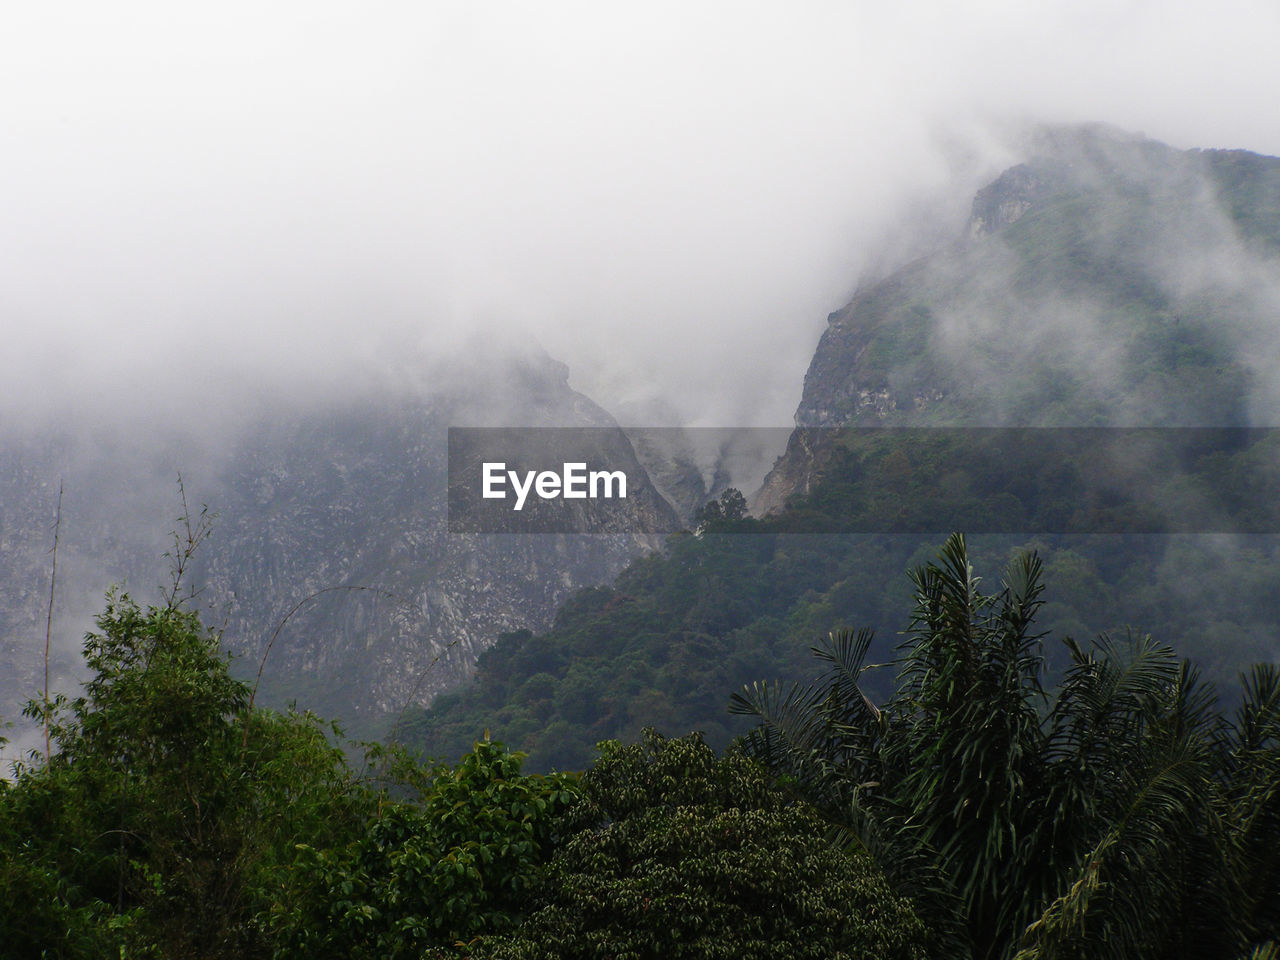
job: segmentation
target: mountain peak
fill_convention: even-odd
[[[1024,163],[1008,169],[998,178],[975,194],[968,224],[968,235],[975,238],[990,234],[1014,222],[1053,193],[1057,180],[1046,171]]]

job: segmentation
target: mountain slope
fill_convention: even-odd
[[[798,425],[906,422],[1062,425],[1099,423],[1144,425],[1239,424],[1258,417],[1249,402],[1256,370],[1240,348],[1251,336],[1274,327],[1280,248],[1280,160],[1227,151],[1178,151],[1154,142],[1071,128],[1045,133],[1038,146],[1046,152],[1006,172],[976,196],[964,238],[858,293],[849,305],[832,315],[811,363],[797,415]]]
[[[1186,152],[1095,128],[1044,132],[1026,163],[1008,171],[975,197],[971,221],[952,245],[860,290],[848,306],[833,315],[812,360],[797,418],[798,425],[1235,425],[1276,422],[1274,371],[1280,368],[1280,160],[1233,152]],[[485,729],[530,753],[538,766],[581,766],[597,739],[633,736],[648,722],[676,735],[696,727],[721,742],[736,730],[724,711],[729,693],[741,684],[765,676],[808,673],[808,647],[824,630],[870,625],[879,635],[872,658],[891,659],[907,608],[905,569],[931,556],[943,536],[794,535],[787,530],[839,529],[846,506],[828,492],[848,481],[829,441],[811,430],[797,430],[756,502],[765,519],[722,524],[704,535],[672,538],[663,554],[634,563],[611,587],[588,591],[564,606],[548,632],[510,634],[481,658],[476,681],[443,697],[410,724],[406,737],[444,755],[455,752]],[[1280,645],[1280,548],[1275,537],[1052,537],[1030,534],[974,539],[972,556],[995,565],[1014,547],[1038,547],[1046,559],[1049,598],[1042,624],[1052,631],[1080,635],[1135,626],[1196,655],[1214,676],[1230,680],[1238,663],[1274,658]]]
[[[204,447],[190,437],[171,441],[131,435],[109,444],[83,437],[7,439],[0,452],[0,717],[16,719],[23,701],[40,690],[55,505],[59,478],[65,482],[54,627],[53,689],[76,692],[78,636],[90,627],[108,583],[124,582],[145,601],[168,579],[161,556],[181,508],[175,477],[182,473],[190,507],[206,503],[219,515],[186,576],[237,659],[235,670],[253,677],[265,655],[262,696],[268,704],[299,703],[373,734],[409,703],[421,703],[470,674],[476,655],[503,631],[548,625],[557,606],[578,588],[607,580],[651,541],[644,531],[670,529],[675,516],[660,497],[628,501],[634,535],[513,537],[450,534],[446,521],[446,428],[459,424],[590,426],[614,437],[614,459],[637,479],[645,474],[607,412],[567,385],[568,368],[542,355],[423,361],[425,386],[269,410],[231,441]]]

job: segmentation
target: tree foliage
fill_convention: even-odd
[[[1240,708],[1226,716],[1192,666],[1149,638],[1062,644],[1066,665],[1053,692],[1043,681],[1040,560],[1020,555],[995,593],[984,593],[959,536],[911,578],[916,600],[893,694],[880,697],[869,682],[871,631],[837,633],[815,650],[826,672],[812,685],[753,684],[734,698],[734,708],[759,721],[742,746],[718,757],[699,735],[669,741],[650,730],[631,746],[612,741],[582,777],[525,775],[520,755],[485,737],[455,765],[425,766],[398,748],[370,748],[358,770],[315,716],[254,709],[213,634],[172,594],[157,608],[113,592],[84,648],[91,676],[79,697],[33,700],[28,713],[48,722],[55,751],[21,765],[0,789],[0,948],[17,957],[700,957],[962,957],[1005,958],[1275,956],[1280,907],[1280,669],[1262,664],[1246,674]],[[562,699],[551,674],[527,680],[531,697]]]
[[[495,743],[483,742],[457,766],[426,770],[397,750],[374,749],[373,767],[358,775],[315,716],[249,709],[247,686],[231,677],[217,638],[173,597],[162,607],[142,608],[125,594],[113,594],[84,646],[91,677],[79,698],[33,701],[30,713],[48,717],[56,750],[46,763],[34,757],[0,793],[0,919],[4,948],[15,956],[85,958],[123,955],[164,957],[417,956],[429,948],[510,926],[551,840],[550,825],[572,796],[572,778],[520,776],[520,759]]]
[[[5,855],[1,873],[7,943],[31,956],[96,957],[119,954],[172,956],[257,956],[262,941],[253,917],[278,876],[286,874],[296,856],[291,840],[303,831],[324,842],[358,819],[359,798],[346,789],[346,763],[313,715],[244,714],[248,690],[230,676],[216,637],[177,602],[143,609],[126,594],[114,592],[85,642],[85,659],[93,673],[79,698],[32,701],[28,713],[48,718],[57,749],[47,761],[20,766],[0,808]]]
[[[785,955],[798,958],[922,958],[925,930],[905,899],[894,895],[868,857],[843,851],[826,840],[822,823],[810,808],[783,796],[757,764],[733,750],[720,759],[696,734],[668,741],[650,729],[637,744],[604,743],[604,754],[582,777],[583,799],[566,818],[573,828],[553,857],[538,907],[513,935],[477,946],[476,956],[511,958],[719,958],[741,960]]]
[[[954,954],[990,958],[1234,956],[1280,933],[1275,831],[1280,818],[1276,774],[1280,753],[1277,674],[1272,666],[1254,668],[1237,718],[1224,718],[1193,667],[1147,637],[1119,645],[1104,637],[1087,648],[1065,639],[1070,665],[1054,698],[1041,687],[1041,637],[1032,629],[1042,593],[1040,560],[1032,554],[1014,560],[995,594],[982,594],[960,535],[949,538],[938,559],[914,572],[915,612],[894,695],[879,707],[863,692],[870,633],[837,633],[814,651],[828,667],[822,679],[809,686],[752,685],[733,697],[732,710],[758,718],[747,751],[789,779],[837,825],[871,851],[900,890],[909,890]]]
[[[421,956],[428,948],[446,946],[512,926],[552,847],[557,816],[574,799],[574,779],[568,775],[530,776],[520,774],[521,755],[507,752],[501,744],[484,740],[457,765],[438,768],[422,784],[418,797],[387,800],[356,837],[343,847],[326,850],[307,845],[300,870],[307,893],[290,912],[279,915],[273,924],[280,941],[277,956],[305,958],[369,958],[379,960]]]

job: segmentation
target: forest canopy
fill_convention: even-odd
[[[525,774],[521,754],[483,737],[455,763],[428,764],[395,745],[352,745],[310,713],[276,713],[251,704],[251,689],[231,676],[217,636],[175,597],[149,608],[113,592],[83,648],[92,675],[80,696],[33,699],[28,713],[50,726],[50,753],[34,752],[0,791],[0,911],[5,949],[14,957],[773,957],[966,957],[1011,960],[1057,957],[1273,957],[1280,930],[1280,670],[1267,663],[1247,671],[1239,708],[1224,711],[1192,665],[1149,636],[1079,642],[1040,630],[1044,566],[1034,552],[1016,556],[996,589],[985,593],[960,535],[911,573],[910,631],[893,665],[889,694],[869,683],[871,631],[836,631],[814,648],[823,672],[810,683],[753,682],[732,697],[733,710],[756,725],[720,754],[697,733],[670,738],[650,729],[631,742],[607,741],[582,773]],[[1056,686],[1044,681],[1044,645],[1063,646],[1067,664]]]

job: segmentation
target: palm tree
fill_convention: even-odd
[[[868,850],[936,928],[938,955],[1004,958],[1234,956],[1277,936],[1280,855],[1280,674],[1272,667],[1256,667],[1246,681],[1244,703],[1235,721],[1225,721],[1194,667],[1148,637],[1117,644],[1104,636],[1086,648],[1065,639],[1071,662],[1054,697],[1042,688],[1041,636],[1032,629],[1042,590],[1040,561],[1033,553],[1014,560],[995,594],[982,594],[961,535],[948,538],[937,561],[914,571],[915,608],[893,698],[878,707],[862,691],[870,631],[835,633],[813,650],[827,671],[809,687],[753,684],[732,697],[731,711],[758,718],[746,748],[824,813],[845,841]]]

